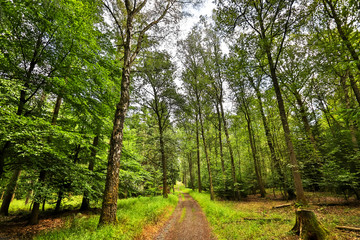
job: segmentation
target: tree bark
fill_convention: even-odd
[[[333,18],[335,21],[338,32],[342,40],[349,52],[359,71],[360,73],[360,65],[359,56],[355,49],[351,43],[348,37],[343,28],[343,26],[342,22],[337,13],[335,7],[332,2],[331,0],[323,0],[323,3],[324,7],[330,18]],[[328,5],[330,9],[330,11],[329,12]]]
[[[269,65],[271,73],[271,76],[277,98],[279,111],[284,132],[285,138],[290,158],[290,162],[297,197],[297,201],[301,203],[306,205],[307,203],[304,192],[302,184],[301,176],[299,170],[299,166],[296,157],[293,145],[291,138],[291,134],[288,122],[281,92],[278,82],[275,70],[273,66],[272,59],[269,51],[268,53]]]
[[[350,84],[352,88],[355,95],[357,101],[360,106],[360,92],[357,85],[356,81],[352,73],[349,70],[349,74]]]
[[[160,145],[161,159],[162,163],[163,179],[163,196],[164,198],[168,198],[167,187],[168,189],[167,182],[167,168],[165,152],[164,146],[163,135],[163,129],[160,122],[159,123],[160,141]]]
[[[245,116],[247,122],[247,126],[250,144],[252,155],[254,163],[255,172],[260,191],[261,197],[265,197],[266,193],[262,177],[261,172],[261,168],[260,168],[257,153],[256,145],[254,136],[252,131],[250,114],[249,113],[247,103],[246,105],[245,100],[243,100],[243,108]]]
[[[305,108],[304,103],[299,92],[296,90],[293,92],[296,99],[297,103],[298,104],[302,122],[303,122],[304,128],[307,135],[312,145],[316,155],[318,154],[318,149],[316,141],[311,129],[307,116],[308,115]]]
[[[223,120],[225,136],[226,136],[226,143],[229,150],[231,162],[231,170],[232,174],[233,186],[234,196],[236,200],[240,200],[240,196],[239,189],[236,177],[235,167],[234,156],[232,147],[228,131],[227,122],[225,116],[222,100],[222,94],[221,92],[219,102],[220,106],[221,114]]]
[[[3,200],[0,211],[0,215],[7,216],[8,216],[8,211],[11,201],[13,195],[17,184],[17,181],[21,173],[21,170],[19,169],[14,170],[14,171],[9,183],[7,186],[3,199]]]
[[[256,92],[257,97],[259,105],[260,111],[261,116],[264,128],[268,146],[270,151],[272,162],[273,160],[275,170],[279,176],[280,183],[281,183],[285,192],[288,187],[286,182],[285,175],[282,170],[280,160],[277,158],[274,146],[273,145],[271,133],[264,111],[260,92],[258,88],[253,86]]]
[[[199,135],[199,131],[198,124],[199,120],[198,118],[198,114],[196,114],[196,139],[197,153],[197,157],[198,177],[198,189],[200,194],[202,192],[201,177],[200,166],[201,168],[200,161],[200,150]]]
[[[278,59],[282,50],[284,41],[287,34],[289,21],[292,11],[291,11],[293,2],[291,2],[290,8],[288,13],[288,17],[285,23],[284,28],[282,39],[280,39],[280,43],[275,60],[275,63],[272,56],[272,52],[271,39],[274,36],[268,36],[264,26],[262,10],[263,9],[255,7],[258,12],[258,18],[260,30],[258,33],[264,50],[268,61],[268,65],[270,72],[270,77],[272,81],[278,103],[278,107],[283,129],[284,131],[285,141],[287,145],[293,178],[298,202],[306,205],[307,203],[304,192],[302,184],[301,176],[299,170],[299,166],[296,157],[293,144],[291,138],[291,133],[288,122],[284,104],[283,99],[276,72],[276,64],[278,63]]]
[[[113,129],[110,140],[110,149],[108,157],[108,163],[107,170],[106,181],[101,214],[99,224],[100,225],[115,223],[117,221],[116,216],[117,207],[118,189],[119,176],[121,153],[122,149],[123,135],[123,131],[126,113],[129,105],[130,68],[129,58],[130,49],[126,49],[124,58],[127,59],[123,68],[122,76],[121,89],[121,94],[120,101],[117,105],[115,113],[115,118],[113,124]]]
[[[35,198],[32,210],[28,224],[33,225],[38,224],[39,220],[39,215],[41,199],[36,199],[42,197],[37,194],[37,196],[35,196]],[[43,170],[40,171],[39,182],[42,183],[45,181],[46,174],[47,173]]]
[[[55,211],[56,213],[60,211],[61,206],[61,202],[63,198],[63,192],[61,189],[58,194],[58,198],[56,204]]]
[[[296,221],[295,225],[292,229],[291,231],[295,232],[295,234],[299,235],[301,239],[306,240],[323,240],[327,239],[328,233],[328,231],[320,224],[316,218],[315,213],[309,210],[298,210],[300,211],[296,211]]]
[[[190,151],[188,158],[189,167],[190,181],[190,187],[193,191],[194,189],[194,183],[193,168],[192,155]]]
[[[222,169],[223,181],[224,187],[225,185],[225,171],[224,160],[223,151],[222,134],[222,128],[221,115],[218,104],[216,104],[216,108],[218,120],[218,136],[220,152],[221,168]]]
[[[210,194],[210,198],[212,201],[216,199],[215,198],[213,187],[212,176],[210,165],[210,158],[208,152],[206,141],[203,124],[202,117],[200,102],[200,98],[199,93],[196,93],[197,102],[198,106],[198,112],[200,125],[202,138],[203,142],[204,150],[207,163],[208,174],[209,176]]]

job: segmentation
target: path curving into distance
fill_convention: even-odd
[[[197,202],[187,193],[183,193],[184,199],[180,196],[178,204],[169,220],[167,221],[154,239],[157,240],[204,240],[215,239],[211,234],[209,224],[201,208]]]

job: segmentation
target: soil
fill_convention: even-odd
[[[202,240],[217,239],[213,236],[212,236],[209,224],[201,208],[197,202],[187,193],[183,193],[184,199],[179,195],[179,202],[173,214],[168,221],[167,221],[154,239],[157,240],[189,240],[191,239]]]

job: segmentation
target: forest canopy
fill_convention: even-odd
[[[360,29],[359,2],[354,0],[257,0],[216,1],[212,18],[203,17],[183,36],[179,30],[186,9],[198,7],[201,1],[155,0],[151,1],[79,0],[56,1],[44,0],[6,0],[0,2],[0,190],[2,194],[1,215],[8,215],[11,202],[14,197],[32,203],[29,223],[34,224],[38,222],[41,205],[54,205],[54,211],[60,211],[63,199],[74,195],[82,197],[81,209],[85,210],[97,203],[102,203],[100,225],[116,222],[117,198],[161,195],[166,199],[178,180],[193,190],[209,192],[211,200],[220,199],[238,201],[257,193],[263,198],[277,190],[282,199],[293,200],[302,205],[309,203],[305,192],[326,192],[360,200],[360,170],[359,133]]]

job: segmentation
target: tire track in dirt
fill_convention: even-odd
[[[175,209],[173,214],[160,231],[158,235],[153,239],[158,240],[190,240],[194,239],[199,240],[204,240],[215,239],[211,234],[209,224],[201,208],[197,202],[187,193],[183,193],[184,199],[179,196],[179,201],[177,206]]]

